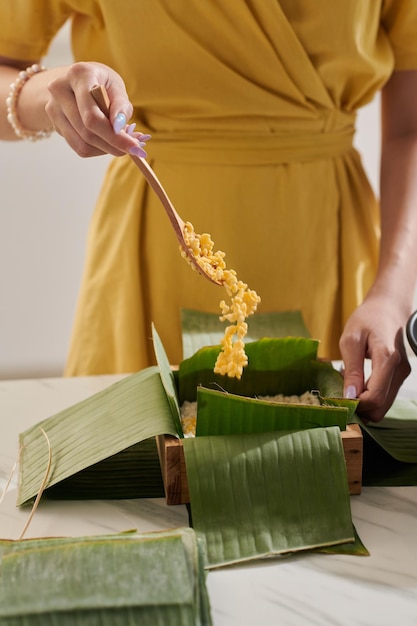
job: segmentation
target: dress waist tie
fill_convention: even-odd
[[[298,162],[337,157],[349,152],[353,146],[354,128],[350,127],[339,131],[308,133],[256,133],[218,132],[208,133],[196,132],[196,134],[176,132],[169,133],[159,132],[154,133],[146,148],[150,159],[154,158],[163,161],[215,164],[257,165],[280,164],[292,162]]]

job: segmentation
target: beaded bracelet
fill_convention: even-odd
[[[17,113],[17,102],[21,91],[26,82],[35,74],[46,70],[47,68],[38,64],[34,64],[25,70],[19,72],[18,76],[15,81],[11,83],[9,93],[6,100],[7,114],[7,120],[12,127],[16,135],[20,139],[26,139],[33,141],[49,137],[52,133],[53,129],[37,131],[30,131],[21,126]]]

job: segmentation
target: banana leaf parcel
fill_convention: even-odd
[[[55,538],[19,541],[0,541],[0,626],[46,626],[84,624],[92,626],[127,626],[134,624],[149,626],[210,626],[211,622],[200,541],[191,528],[182,528],[170,531],[137,535],[125,533],[120,535],[76,538]]]

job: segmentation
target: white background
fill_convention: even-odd
[[[64,366],[82,271],[87,230],[94,204],[109,157],[82,159],[75,155],[58,135],[47,140],[36,142],[0,142],[0,379],[52,376],[60,376]],[[377,100],[360,112],[356,143],[374,188],[378,189],[379,127],[379,104]],[[70,62],[67,28],[57,38],[44,62],[48,67]]]

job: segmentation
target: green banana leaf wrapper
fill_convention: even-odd
[[[358,419],[362,429],[364,448],[363,481],[364,486],[417,486],[417,401],[410,398],[397,398],[384,418],[381,422],[364,424]]]
[[[191,528],[180,528],[170,531],[143,534],[123,533],[118,535],[72,538],[49,538],[19,541],[0,541],[0,626],[46,626],[84,624],[99,626],[128,626],[132,624],[178,626],[211,626],[211,618],[203,564],[202,542]]]
[[[300,337],[264,338],[246,345],[248,363],[240,380],[212,373],[221,346],[202,348],[191,357],[181,362],[176,377],[179,403],[198,400],[197,411],[197,435],[232,434],[243,432],[262,432],[274,430],[297,430],[316,427],[337,426],[342,430],[346,430],[346,424],[352,421],[358,401],[343,399],[343,378],[330,363],[317,360],[318,341]],[[315,392],[320,400],[320,406],[291,403],[281,404],[264,401],[259,397],[280,394],[286,396],[301,395],[307,391]]]

